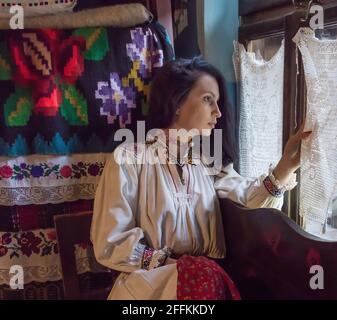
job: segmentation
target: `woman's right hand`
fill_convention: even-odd
[[[177,259],[175,259],[168,257],[165,262],[165,265],[172,264],[173,264],[177,263]]]

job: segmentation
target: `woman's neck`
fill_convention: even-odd
[[[188,150],[192,145],[192,139],[191,135],[187,130],[183,128],[170,127],[168,128],[163,129],[164,132],[166,137],[166,141],[167,145],[173,153],[176,153],[177,158],[180,159],[186,156],[187,156]]]
[[[182,144],[182,145],[190,143],[194,135],[195,136],[196,134],[197,133],[190,130],[188,130],[182,127],[178,127],[173,125],[167,128],[163,129],[167,138],[169,138],[172,142],[175,141],[178,143]]]

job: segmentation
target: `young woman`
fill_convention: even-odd
[[[256,178],[243,178],[233,168],[234,154],[230,132],[231,118],[222,76],[213,66],[198,57],[191,60],[181,59],[169,62],[158,72],[152,83],[149,104],[150,110],[148,126],[162,129],[148,135],[146,143],[123,144],[116,149],[107,164],[96,193],[91,235],[97,260],[109,268],[121,271],[110,294],[108,299],[224,299],[230,297],[237,299],[239,295],[226,273],[213,260],[225,257],[225,244],[218,198],[227,198],[251,208],[266,207],[282,208],[283,193],[293,187],[294,172],[299,166],[300,141],[311,133],[303,131],[303,126],[287,143],[282,157],[272,172]],[[173,129],[184,129],[197,135],[210,135],[220,117],[222,117],[224,163],[221,172],[216,175],[209,175],[208,166],[201,156],[192,156],[190,135],[177,135]],[[172,151],[177,144],[179,144],[178,153]]]

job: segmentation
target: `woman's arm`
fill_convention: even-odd
[[[167,254],[165,250],[156,250],[147,246],[144,236],[144,232],[139,226],[136,216],[138,203],[138,184],[139,186],[137,167],[136,161],[132,161],[132,154],[119,146],[106,164],[105,168],[95,195],[93,219],[91,229],[91,237],[93,244],[95,256],[99,263],[111,269],[126,272],[131,272],[141,268],[150,269],[159,266],[165,259]]]
[[[265,174],[255,178],[247,177],[243,177],[234,170],[232,162],[225,167],[221,171],[215,178],[214,186],[219,198],[226,198],[250,208],[272,207],[274,208],[281,209],[283,202],[283,196],[275,196],[270,193],[263,182],[267,175]]]
[[[283,155],[281,159],[273,171],[269,175],[265,174],[255,178],[245,178],[239,175],[233,168],[233,164],[229,164],[221,171],[219,175],[215,177],[215,188],[220,198],[227,198],[251,208],[270,207],[281,209],[283,202],[283,191],[292,189],[296,184],[294,172],[297,170],[300,164],[300,144],[301,140],[307,138],[311,132],[303,132],[304,126],[304,122],[297,133],[288,140]],[[279,190],[282,192],[277,192]]]

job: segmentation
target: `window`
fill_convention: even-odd
[[[307,92],[304,66],[301,53],[292,39],[301,27],[308,27],[310,16],[306,16],[307,10],[303,10],[303,7],[298,10],[293,7],[288,10],[280,9],[275,9],[271,14],[273,18],[268,17],[268,14],[256,13],[249,17],[242,18],[239,33],[239,42],[245,45],[247,51],[254,52],[256,56],[260,56],[265,60],[271,59],[275,54],[283,38],[285,42],[283,92],[284,90],[282,131],[283,139],[283,147],[291,134],[295,133],[302,122],[307,112]],[[331,195],[324,205],[327,209],[325,213],[326,218],[322,230],[313,228],[308,231],[322,238],[337,240],[337,190]],[[335,41],[337,48],[337,0],[325,7],[324,6],[325,26],[323,30],[316,30],[315,37],[319,40]],[[283,210],[286,214],[303,227],[306,227],[305,219],[299,215],[300,210],[301,173],[304,178],[304,171],[298,170],[298,177],[299,183],[297,187],[290,192],[286,194]],[[331,136],[332,140],[337,137]],[[304,3],[305,7],[309,3]],[[335,85],[337,88],[337,79]],[[301,185],[304,186],[304,180]]]

